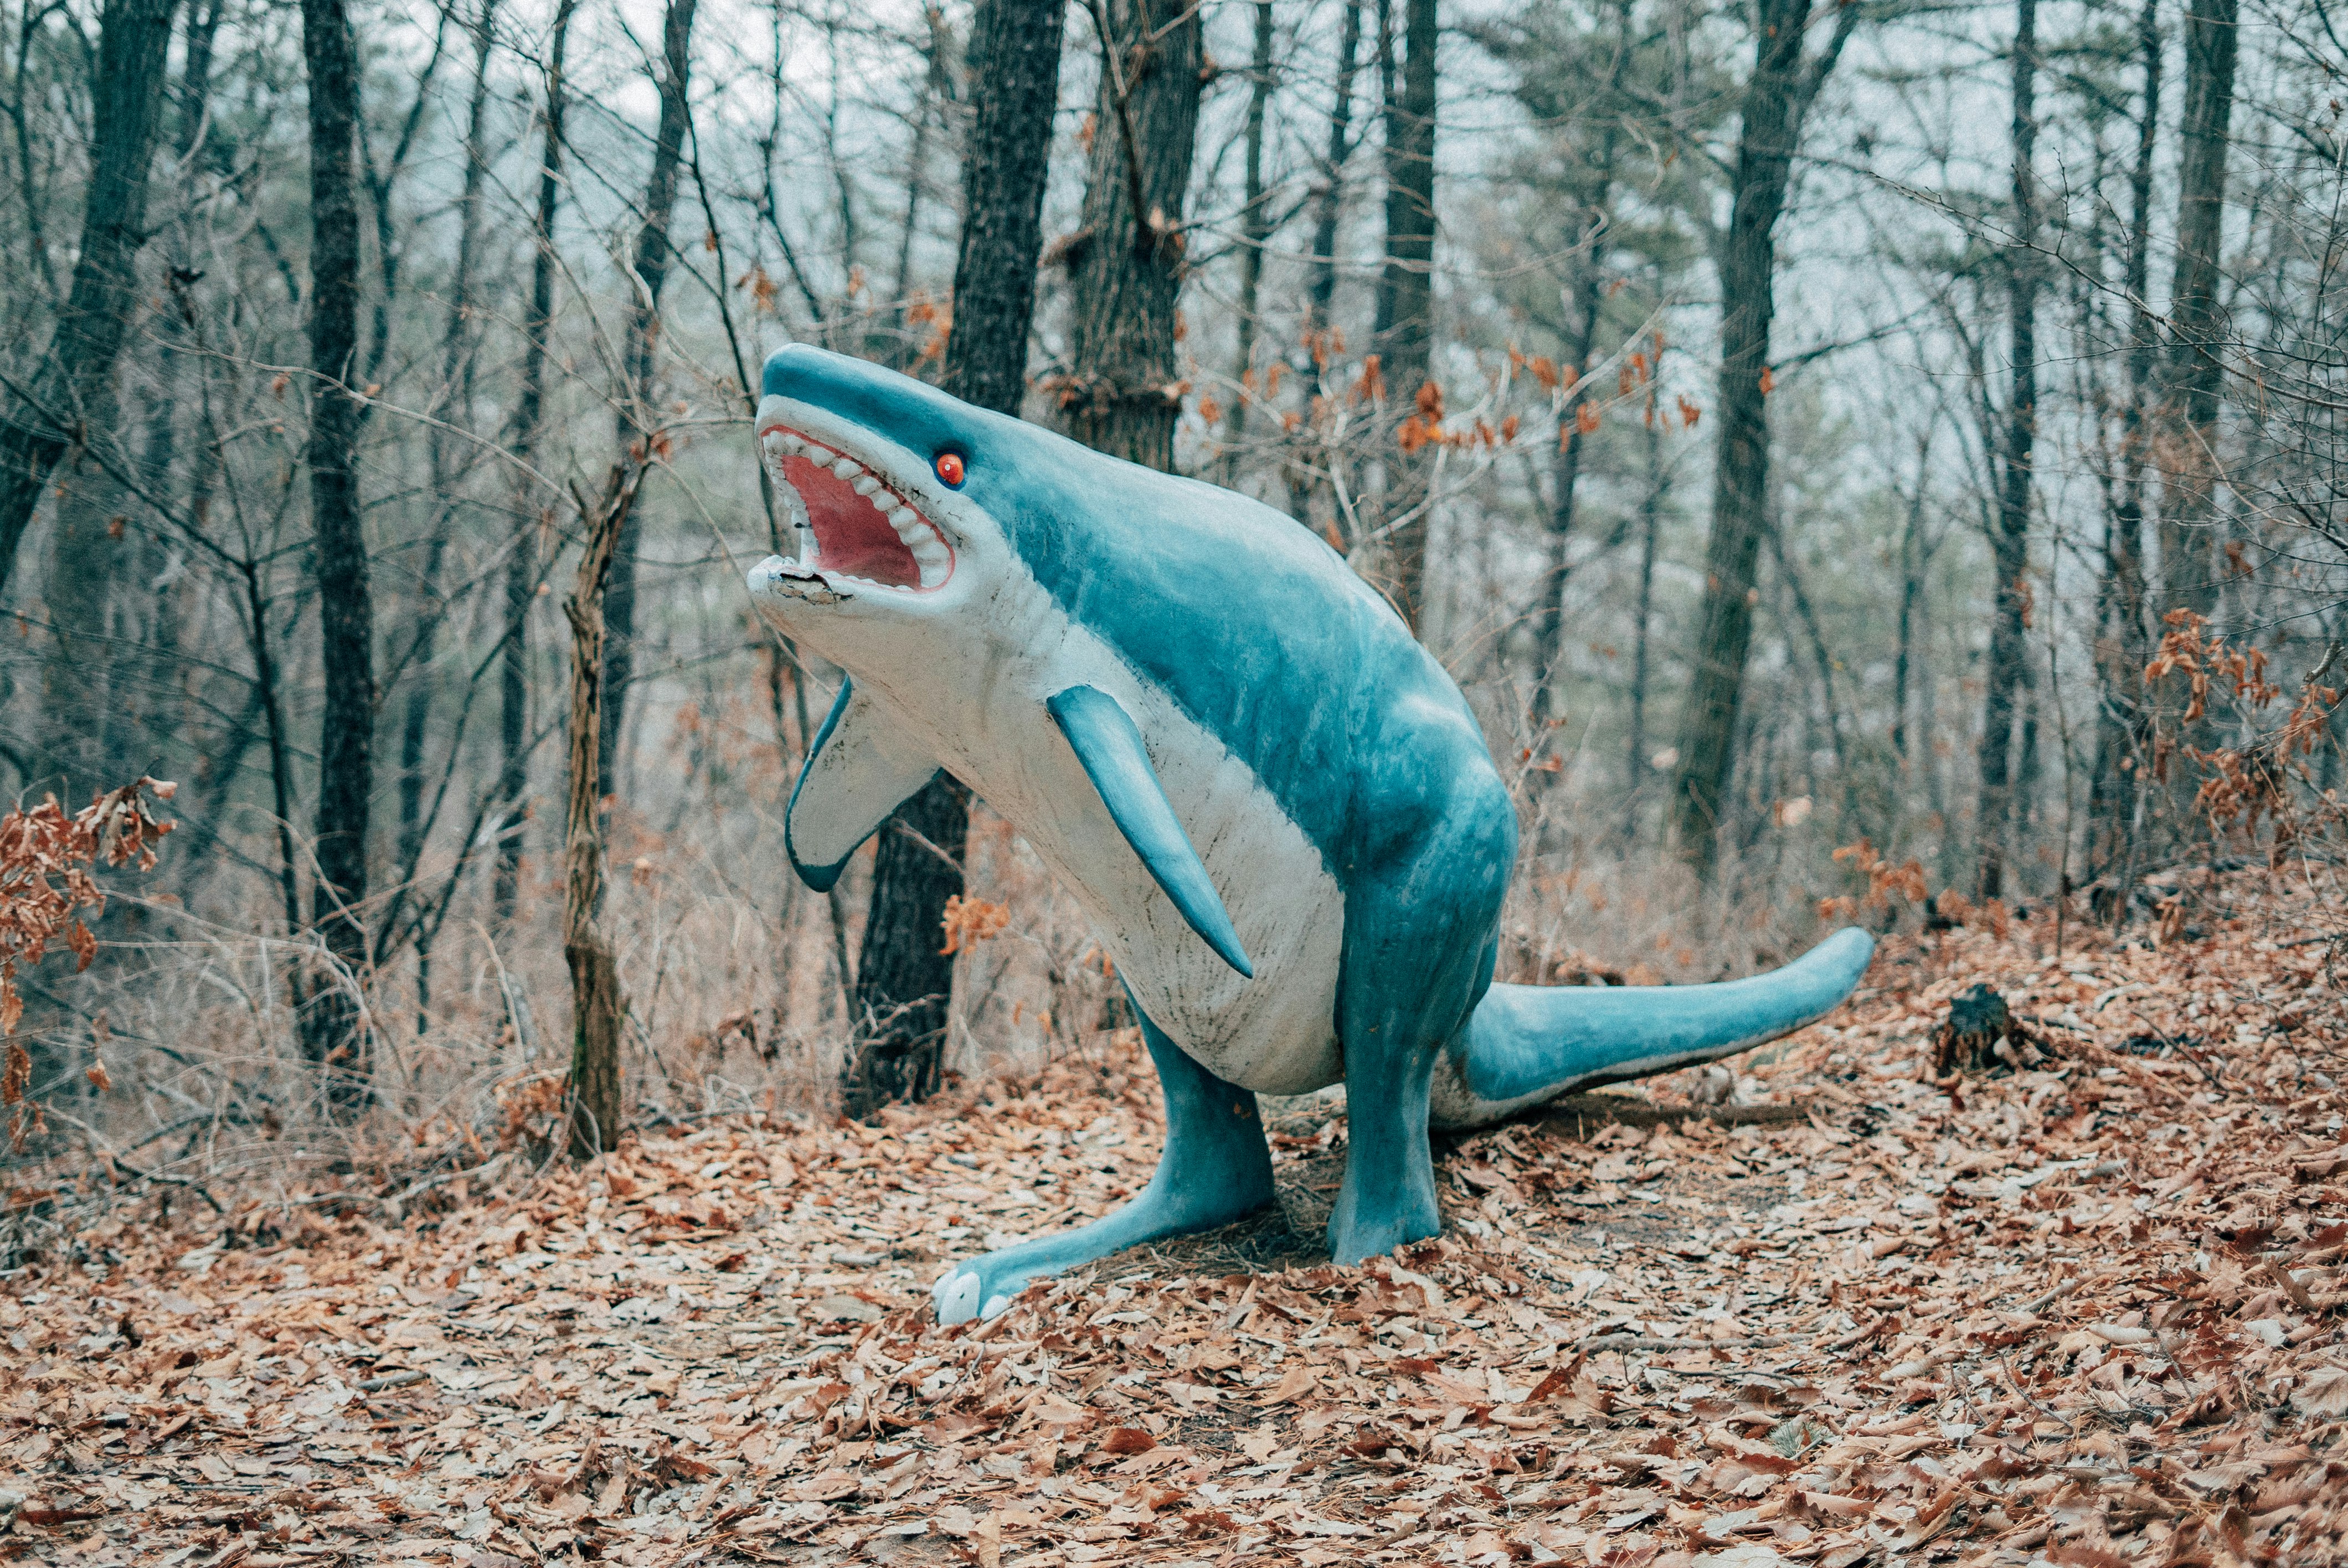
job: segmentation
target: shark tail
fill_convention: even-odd
[[[1815,1021],[1838,1007],[1857,986],[1873,956],[1873,938],[1856,927],[1841,929],[1791,964],[1758,976],[1721,983],[1684,987],[1590,988],[1492,985],[1471,1016],[1463,1051],[1447,1056],[1447,1071],[1439,1071],[1431,1113],[1436,1126],[1480,1125],[1559,1094],[1716,1060],[1766,1043]]]

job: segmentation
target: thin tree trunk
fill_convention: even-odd
[[[1436,232],[1435,169],[1437,97],[1437,52],[1439,35],[1438,0],[1406,0],[1399,95],[1386,113],[1385,257],[1376,339],[1391,405],[1405,412],[1424,405],[1432,362],[1432,261]],[[1417,454],[1388,451],[1385,514],[1390,520],[1387,542],[1395,606],[1414,630],[1420,630],[1426,598],[1426,555],[1432,521],[1432,446]]]
[[[1066,0],[982,0],[973,21],[968,60],[975,92],[963,172],[965,213],[954,278],[953,319],[942,380],[944,390],[980,406],[1014,415],[1022,403],[1042,236],[1041,226]],[[854,980],[854,1036],[843,1070],[843,1097],[850,1113],[864,1117],[887,1102],[927,1097],[939,1084],[953,975],[953,958],[941,951],[945,902],[963,891],[963,856],[967,835],[968,795],[960,784],[942,773],[895,814],[880,835],[863,945]],[[845,936],[836,894],[832,905],[842,984],[849,984]]]
[[[1264,252],[1272,230],[1263,179],[1263,150],[1266,108],[1273,83],[1273,15],[1272,0],[1255,0],[1251,85],[1244,136],[1244,165],[1240,286],[1233,394],[1225,419],[1223,477],[1226,484],[1234,480],[1250,405],[1261,394],[1252,372]]]
[[[2028,546],[2036,412],[2037,198],[2034,182],[2035,0],[2017,0],[2017,29],[2013,47],[2013,199],[2015,240],[2008,253],[2012,382],[1996,523],[1991,540],[1996,578],[1978,767],[1976,892],[1984,900],[2003,897],[2006,851],[2012,819],[2012,752],[2016,693],[2025,683]]]
[[[661,301],[673,256],[670,234],[689,121],[691,41],[697,0],[669,0],[664,17],[659,118],[633,261],[637,285],[623,349],[623,378],[614,437],[623,462],[641,466],[651,458],[644,444],[659,422],[653,410],[661,325]],[[598,751],[600,789],[615,794],[614,761],[635,670],[640,631],[637,615],[639,520],[632,507],[617,544],[605,602],[604,717]]]
[[[499,798],[506,804],[493,881],[493,907],[500,929],[510,927],[518,902],[527,809],[530,661],[529,620],[540,570],[538,507],[528,503],[520,509],[524,518],[503,574],[507,640],[500,655],[500,709]],[[548,48],[539,190],[533,224],[534,252],[524,329],[525,346],[511,446],[520,468],[533,466],[544,421],[544,398],[557,262],[553,236],[561,200],[567,86],[563,72],[569,29],[578,0],[559,0]]]
[[[441,579],[458,499],[465,455],[454,446],[454,436],[472,427],[478,336],[471,324],[473,290],[480,238],[483,185],[489,159],[484,136],[490,83],[489,74],[497,0],[482,0],[473,25],[476,67],[469,105],[465,145],[466,165],[460,186],[458,244],[448,289],[443,334],[440,395],[445,411],[427,436],[435,519],[427,539],[418,601],[416,640],[406,665],[409,685],[403,718],[398,779],[398,864],[404,881],[415,877],[424,849],[425,757],[433,706],[438,632],[447,610],[441,600]],[[418,1029],[423,1029],[429,995],[429,953],[417,952]]]
[[[1298,385],[1308,416],[1319,390],[1321,373],[1336,356],[1331,313],[1337,280],[1335,249],[1344,205],[1344,169],[1353,153],[1352,118],[1362,27],[1362,0],[1345,0],[1342,19],[1334,97],[1322,162],[1323,179],[1313,195],[1313,235],[1307,278],[1306,310],[1299,340]],[[1327,484],[1303,461],[1293,461],[1286,466],[1290,514],[1301,520],[1310,519],[1313,492]]]
[[[1344,206],[1344,170],[1353,153],[1352,118],[1362,26],[1362,0],[1346,0],[1343,13],[1334,99],[1322,163],[1323,181],[1314,193],[1314,226],[1307,293],[1307,314],[1304,325],[1305,348],[1326,358],[1327,349],[1314,342],[1316,334],[1328,331],[1336,282],[1335,249]]]
[[[1542,748],[1553,723],[1556,679],[1562,649],[1565,610],[1563,599],[1570,570],[1569,552],[1577,509],[1586,434],[1581,425],[1590,385],[1584,374],[1591,363],[1603,304],[1602,282],[1621,124],[1622,90],[1633,45],[1630,0],[1622,1],[1605,106],[1605,122],[1587,173],[1588,185],[1577,200],[1583,220],[1568,287],[1573,302],[1574,322],[1565,351],[1564,373],[1575,377],[1560,409],[1546,564],[1535,601],[1534,624],[1538,676],[1531,705],[1532,745]],[[1653,382],[1650,381],[1649,431],[1654,430]],[[1535,781],[1551,780],[1560,775],[1538,774]]]
[[[1900,597],[1898,610],[1894,676],[1894,716],[1890,740],[1904,774],[1910,764],[1911,695],[1917,610],[1922,592],[1928,559],[1922,544],[1931,435],[1929,430],[1918,439],[1917,476],[1900,545]]]
[[[2223,341],[2227,329],[2219,293],[2232,100],[2239,36],[2239,0],[2189,0],[2185,28],[2185,96],[2178,173],[2178,256],[2172,290],[2168,438],[2161,443],[2165,485],[2160,533],[2165,595],[2169,604],[2207,615],[2215,607],[2221,574],[2215,562],[2218,533],[2211,518],[2218,479],[2214,450],[2218,403],[2224,378]]]
[[[1657,400],[1660,374],[1651,386],[1645,444],[1647,483],[1640,515],[1642,539],[1634,630],[1633,662],[1625,784],[1624,837],[1635,837],[1640,792],[1647,771],[1646,707],[1651,676],[1651,637],[1653,582],[1662,514],[1668,486],[1668,472],[1663,456],[1663,430]]]
[[[564,955],[572,982],[573,1046],[569,1085],[571,1155],[582,1161],[616,1147],[625,1118],[619,1050],[624,1009],[613,953],[601,927],[603,868],[598,733],[602,724],[605,592],[618,539],[646,470],[644,463],[623,460],[614,465],[603,497],[583,520],[587,538],[572,591],[562,606],[572,630],[565,852]]]
[[[307,447],[324,693],[320,735],[312,919],[341,969],[316,987],[305,1016],[304,1043],[313,1060],[329,1067],[328,1103],[340,1112],[350,1113],[372,1096],[366,1030],[355,988],[365,984],[368,835],[372,798],[375,690],[369,564],[355,469],[359,406],[345,385],[357,345],[360,243],[356,159],[360,73],[346,0],[303,0],[304,42],[308,76],[312,226],[310,280],[312,395]]]
[[[1204,63],[1202,24],[1199,11],[1176,0],[1093,0],[1104,59],[1079,242],[1071,248],[1071,373],[1058,383],[1068,433],[1099,451],[1169,472],[1182,384],[1176,347],[1176,318],[1187,241],[1182,228],[1184,200],[1194,155]]]
[[[1718,822],[1734,764],[1734,743],[1751,639],[1756,569],[1766,518],[1770,458],[1766,413],[1776,259],[1775,228],[1788,196],[1793,161],[1807,110],[1843,48],[1861,8],[1839,6],[1830,38],[1807,63],[1801,50],[1814,0],[1759,0],[1756,66],[1744,93],[1730,222],[1718,259],[1723,310],[1718,451],[1704,596],[1680,739],[1672,806],[1673,834],[1678,852],[1701,875],[1709,876],[1718,856]]]
[[[2139,772],[2147,749],[2143,681],[2148,649],[2143,557],[2147,411],[2159,335],[2148,303],[2150,224],[2165,53],[2158,23],[2159,0],[2145,0],[2138,20],[2137,43],[2144,71],[2137,152],[2130,176],[2130,206],[2124,286],[2131,305],[2127,398],[2123,408],[2116,501],[2107,524],[2104,589],[2097,622],[2098,752],[2090,799],[2086,865],[2089,876],[2099,880],[2132,861],[2137,840],[2136,819],[2143,788]]]
[[[907,314],[911,287],[912,255],[925,190],[932,128],[941,103],[953,97],[953,79],[949,63],[950,36],[942,8],[933,5],[925,9],[928,36],[923,82],[915,109],[913,136],[908,159],[906,214],[899,240],[891,303],[897,335],[889,358],[901,367],[915,363],[918,354]]]
[[[101,19],[98,48],[91,165],[82,231],[67,301],[34,393],[34,405],[0,421],[0,592],[5,591],[20,540],[32,520],[53,471],[71,447],[112,436],[99,428],[110,415],[116,364],[140,302],[136,259],[145,241],[149,169],[160,118],[175,0],[108,0]]]

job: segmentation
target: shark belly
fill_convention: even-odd
[[[987,612],[995,634],[953,663],[913,679],[858,676],[858,686],[901,717],[908,733],[1016,829],[1077,900],[1138,1007],[1172,1040],[1219,1077],[1258,1092],[1303,1093],[1343,1078],[1334,1021],[1344,917],[1344,894],[1315,847],[1249,766],[1093,631],[1072,620],[1031,578],[1002,589]],[[1163,789],[1220,893],[1254,968],[1252,980],[1238,974],[1192,929],[1128,845],[1043,702],[1057,691],[1089,683],[1117,699],[1140,728]]]

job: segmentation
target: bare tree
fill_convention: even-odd
[[[942,384],[949,393],[998,412],[1016,413],[1025,389],[1025,374],[1066,0],[982,0],[973,23],[968,59],[976,91],[962,173],[965,212],[955,272],[953,319]],[[924,1098],[938,1087],[954,962],[942,949],[944,905],[963,891],[963,856],[968,831],[968,794],[959,783],[942,773],[895,813],[879,837],[869,916],[855,984],[856,1033],[843,1070],[843,1093],[850,1114],[868,1115],[883,1102]]]
[[[0,425],[0,589],[5,589],[20,540],[32,520],[52,471],[74,446],[110,437],[115,368],[140,301],[136,264],[146,238],[149,173],[160,123],[175,0],[109,0],[103,12],[98,43],[91,169],[86,190],[84,220],[70,290],[30,405]]]
[[[1705,560],[1706,584],[1694,650],[1691,686],[1682,718],[1671,821],[1679,854],[1701,873],[1708,876],[1717,858],[1721,809],[1734,762],[1734,742],[1751,641],[1756,574],[1766,515],[1770,455],[1766,401],[1772,376],[1770,341],[1775,312],[1776,225],[1787,202],[1804,120],[1859,17],[1859,4],[1839,5],[1829,37],[1814,55],[1804,50],[1814,0],[1758,0],[1755,64],[1744,91],[1729,228],[1719,242],[1718,269],[1723,304],[1715,502]]]
[[[2017,25],[2012,49],[2012,240],[2006,258],[2011,341],[2011,382],[1995,526],[1991,534],[1995,582],[1979,761],[1979,803],[1976,815],[1978,896],[1985,899],[2002,897],[2011,813],[2011,767],[2015,694],[2026,681],[2029,542],[2034,456],[2038,417],[2036,333],[2039,226],[2034,161],[2036,133],[2036,0],[2017,0]]]
[[[1398,65],[1401,87],[1385,111],[1385,260],[1377,298],[1375,335],[1390,398],[1402,408],[1416,407],[1429,382],[1433,340],[1433,258],[1437,227],[1435,194],[1439,22],[1437,0],[1405,0],[1404,55]],[[1387,539],[1395,606],[1414,630],[1420,625],[1432,511],[1425,457],[1404,453],[1388,455]]]
[[[346,0],[303,0],[303,30],[308,80],[312,238],[310,272],[311,397],[308,463],[324,696],[321,724],[312,918],[342,971],[316,985],[306,1019],[305,1042],[313,1059],[327,1067],[330,1101],[347,1113],[372,1097],[367,1033],[356,988],[366,979],[369,831],[373,789],[375,696],[370,568],[355,470],[360,405],[346,379],[353,374],[360,291],[360,239],[356,161],[361,77]]]
[[[1182,381],[1176,357],[1176,313],[1183,274],[1185,197],[1194,155],[1205,55],[1200,9],[1171,0],[1089,0],[1102,45],[1103,62],[1081,227],[1064,250],[1070,274],[1070,364],[1056,383],[1069,434],[1098,450],[1153,467],[1170,471]]]
[[[664,15],[659,118],[645,185],[639,207],[640,221],[633,258],[633,302],[622,350],[623,384],[616,401],[615,440],[625,462],[643,463],[644,439],[659,423],[653,411],[662,326],[661,303],[674,254],[670,237],[686,137],[690,129],[691,39],[698,0],[669,0]],[[600,733],[598,758],[602,792],[614,790],[613,764],[636,666],[638,554],[642,521],[632,507],[623,521],[612,567],[605,607],[604,716]]]

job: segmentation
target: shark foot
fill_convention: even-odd
[[[931,1288],[939,1324],[949,1325],[999,1316],[1026,1285],[1148,1242],[1219,1227],[1246,1217],[1273,1202],[1268,1161],[1258,1169],[1242,1164],[1222,1170],[1216,1181],[1169,1179],[1166,1169],[1127,1206],[1094,1224],[1022,1243],[952,1267]]]

